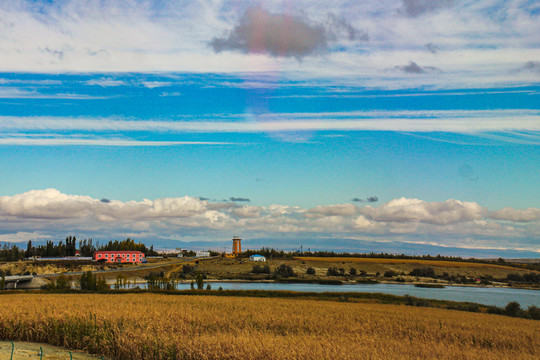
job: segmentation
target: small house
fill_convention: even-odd
[[[250,261],[266,262],[266,257],[261,255],[255,254],[256,255],[251,255],[250,257]]]

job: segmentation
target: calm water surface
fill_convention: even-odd
[[[211,283],[213,291],[221,287],[225,290],[276,290],[306,292],[356,292],[379,293],[398,295],[402,296],[407,294],[413,296],[421,298],[467,302],[473,302],[488,305],[493,305],[503,307],[509,302],[516,301],[520,303],[523,308],[533,305],[540,307],[540,290],[533,290],[504,288],[447,286],[444,288],[418,288],[413,285],[391,284],[363,284],[341,285],[304,284],[284,283],[237,282],[236,282],[205,282],[205,284]],[[187,284],[179,284],[178,289],[189,289],[191,285]],[[139,287],[144,288],[147,284],[138,284]]]

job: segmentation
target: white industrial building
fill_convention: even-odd
[[[266,262],[266,257],[261,255],[255,254],[256,255],[251,255],[250,257],[250,261],[255,261]]]
[[[210,257],[210,252],[208,251],[196,251],[196,257]]]

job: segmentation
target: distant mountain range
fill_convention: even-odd
[[[302,245],[303,251],[328,251],[358,253],[384,253],[414,255],[430,255],[435,256],[439,254],[445,256],[453,256],[467,258],[496,258],[500,257],[508,259],[540,259],[540,253],[532,251],[520,250],[482,249],[476,249],[456,247],[450,247],[422,244],[408,243],[396,241],[382,242],[360,240],[344,238],[255,238],[242,240],[242,249],[259,249],[263,247],[272,248],[287,251],[298,251]],[[178,248],[194,250],[210,250],[231,252],[232,240],[214,241],[182,241],[162,239],[134,239],[149,246],[153,245],[155,249],[174,249]],[[33,241],[34,245],[44,244],[44,241]],[[26,243],[17,243],[18,247],[25,248]],[[103,239],[100,243],[106,243]]]

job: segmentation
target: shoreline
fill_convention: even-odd
[[[296,281],[290,281],[282,282],[274,280],[256,280],[234,279],[205,279],[204,283],[271,283],[302,284],[325,285],[329,285],[338,287],[342,285],[376,285],[381,284],[404,285],[438,285],[456,287],[488,288],[501,288],[512,289],[533,290],[540,291],[540,287],[514,286],[491,284],[487,285],[465,284],[455,284],[424,282],[409,282],[387,281],[380,281],[377,283],[358,283],[354,281],[343,281],[342,284],[321,284],[316,281],[310,282]],[[129,284],[137,285],[138,284],[147,284],[147,280],[139,280],[137,281],[129,281]],[[177,283],[189,285],[192,281],[195,282],[195,280],[178,280]],[[109,285],[114,286],[115,282],[108,282]]]

